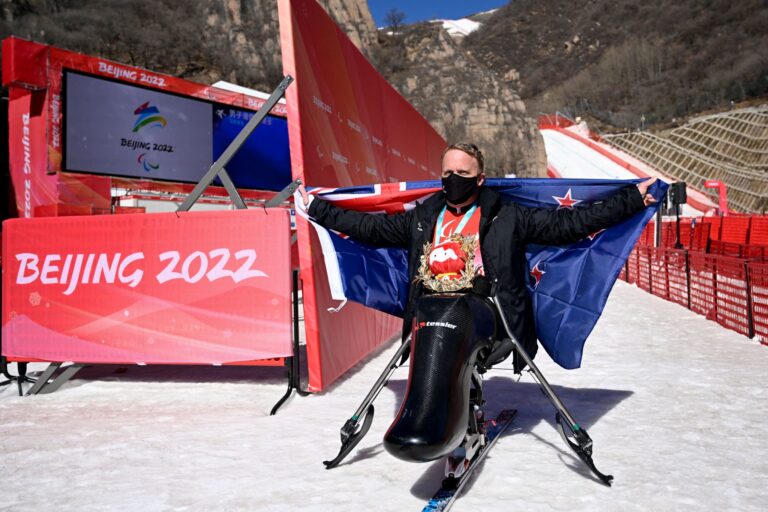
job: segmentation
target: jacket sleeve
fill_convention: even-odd
[[[370,214],[341,208],[319,198],[314,198],[309,206],[307,213],[319,224],[327,228],[335,230],[350,236],[356,240],[372,245],[382,246],[407,247],[413,210],[405,213],[389,215],[385,214]]]
[[[640,211],[645,207],[642,196],[636,186],[632,185],[622,189],[607,199],[595,202],[583,207],[556,210],[544,208],[529,208],[518,205],[518,228],[522,231],[521,235],[525,242],[552,245],[560,245],[575,242],[590,234],[610,226]]]

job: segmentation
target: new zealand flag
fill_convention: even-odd
[[[645,226],[659,208],[657,203],[630,218],[572,244],[561,246],[528,245],[526,252],[529,274],[528,290],[532,299],[539,341],[553,360],[566,369],[578,368],[581,363],[583,345],[596,323],[622,267]],[[313,223],[320,238],[333,298],[342,301],[351,300],[402,317],[408,294],[407,255],[404,249],[378,248],[357,242]],[[505,198],[529,207],[570,208],[607,198],[629,184],[637,183],[642,180],[518,179],[487,179],[484,185],[497,191]],[[421,181],[331,189],[314,189],[310,192],[345,208],[374,213],[396,213],[409,210],[441,188],[440,181]],[[658,199],[666,193],[667,184],[657,180],[648,192]]]

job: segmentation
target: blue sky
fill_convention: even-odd
[[[368,4],[375,22],[378,27],[384,26],[386,13],[394,7],[406,14],[405,24],[437,18],[448,19],[457,19],[467,15],[492,9],[507,4],[509,0],[481,0],[469,1],[447,0],[425,1],[385,0],[368,0]]]

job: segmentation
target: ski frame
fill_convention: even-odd
[[[367,433],[373,421],[374,411],[373,403],[396,369],[400,367],[402,357],[410,347],[411,341],[410,334],[391,359],[353,415],[346,421],[340,430],[340,434],[342,445],[335,459],[323,461],[326,469],[331,469],[337,466],[351,451]],[[363,422],[360,426],[360,419],[364,413]]]
[[[495,306],[505,331],[518,353],[529,367],[534,378],[557,411],[555,417],[556,426],[563,440],[589,468],[605,486],[611,486],[614,476],[604,474],[597,470],[592,459],[593,443],[586,430],[579,425],[556,394],[542,373],[513,334],[507,322],[497,295],[493,293],[491,300]],[[565,426],[570,432],[570,436],[565,430]],[[571,441],[572,437],[576,442]]]
[[[522,345],[513,334],[505,317],[496,293],[492,293],[488,298],[494,305],[509,340],[528,366],[535,380],[556,410],[555,419],[556,428],[564,441],[605,486],[612,486],[613,476],[599,472],[592,459],[593,442],[585,429],[579,425],[555,392],[540,370],[527,353]],[[344,424],[340,430],[340,436],[342,445],[335,459],[322,461],[327,470],[337,467],[367,433],[372,423],[374,412],[373,402],[387,383],[392,374],[400,365],[399,361],[410,346],[410,336],[397,351],[353,415]],[[362,426],[359,422],[363,415]]]

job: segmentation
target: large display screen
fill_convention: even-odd
[[[227,172],[237,187],[267,190],[281,190],[291,182],[290,149],[289,151],[287,119],[277,116],[267,115],[226,166]],[[215,105],[213,115],[213,156],[214,162],[219,157],[256,113],[252,111],[224,105]]]
[[[65,136],[64,168],[69,171],[93,173],[125,177],[194,183],[200,179],[255,113],[247,110],[126,84],[66,70],[65,75],[64,114]],[[237,187],[280,190],[290,182],[290,162],[286,119],[268,115],[225,168]]]

